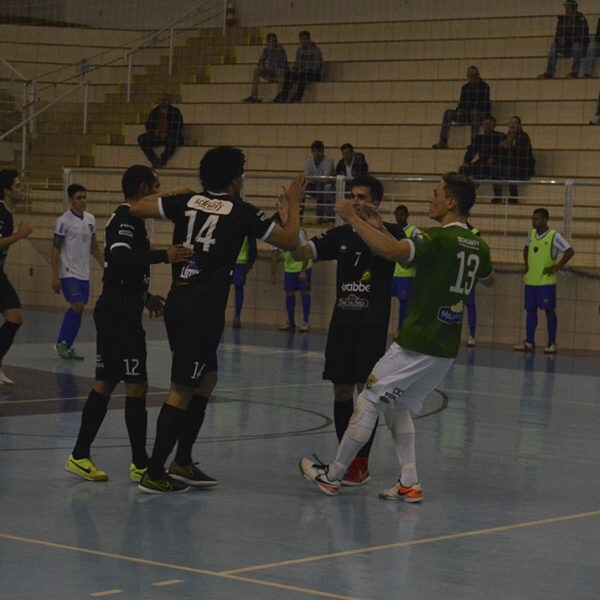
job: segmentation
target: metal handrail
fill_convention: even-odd
[[[0,62],[3,64],[20,79],[24,82],[28,83],[32,80],[30,79],[29,79],[13,66],[6,60],[4,58],[0,58]]]

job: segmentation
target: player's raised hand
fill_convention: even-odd
[[[169,263],[176,263],[183,262],[187,260],[193,256],[194,252],[192,248],[188,248],[183,246],[175,245],[171,245],[166,250],[167,254],[167,258]]]
[[[59,277],[57,276],[55,277],[53,276],[51,284],[53,291],[58,294],[61,290],[61,286]]]
[[[357,215],[356,208],[357,204],[354,200],[341,198],[337,201],[335,207],[335,211],[344,221],[348,221]]]
[[[376,229],[383,230],[383,220],[377,209],[374,205],[365,204],[356,208],[357,213],[363,220]]]
[[[149,295],[146,301],[145,305],[150,314],[150,317],[159,317],[163,315],[164,311],[165,300],[162,296],[156,295]]]
[[[299,173],[292,181],[288,188],[283,187],[283,192],[289,204],[296,209],[303,200],[307,183],[306,178],[303,173]]]

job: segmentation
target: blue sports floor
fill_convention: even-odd
[[[393,485],[399,473],[388,430],[380,425],[371,456],[371,483],[357,489],[344,488],[338,497],[326,497],[302,478],[297,467],[298,458],[316,451],[326,461],[332,457],[337,444],[332,423],[332,389],[321,377],[325,333],[291,334],[248,327],[226,330],[219,355],[220,380],[194,453],[202,468],[222,482],[216,488],[168,497],[141,494],[128,478],[129,450],[123,415],[123,395],[116,395],[93,450],[95,463],[110,474],[108,483],[92,483],[78,479],[62,470],[78,430],[79,414],[92,382],[95,351],[93,326],[88,313],[77,344],[86,361],[62,362],[50,348],[63,313],[48,311],[27,311],[26,321],[4,363],[5,371],[18,382],[15,389],[0,388],[0,599],[5,600],[112,598],[125,599],[266,600],[321,598],[376,600],[600,599],[600,402],[597,355],[562,352],[553,358],[515,354],[505,347],[482,346],[462,352],[440,392],[431,395],[417,424],[418,469],[425,497],[421,505],[385,502],[376,497],[379,489]],[[154,423],[168,384],[170,360],[162,322],[147,322],[150,385],[149,446],[153,440]]]

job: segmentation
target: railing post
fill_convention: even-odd
[[[36,81],[32,80],[29,84],[29,92],[28,96],[29,110],[29,115],[33,117],[35,112],[36,96]],[[29,128],[30,134],[32,137],[36,137],[36,119],[34,118],[30,121]]]
[[[89,85],[87,82],[84,86],[84,95],[83,118],[83,134],[86,135],[87,133],[88,109],[88,91]]]
[[[21,176],[25,175],[26,160],[27,142],[27,123],[25,123],[25,119],[26,109],[28,98],[28,87],[27,82],[23,82],[23,96],[21,113],[21,117],[23,121],[22,132],[21,155]]]
[[[128,56],[128,62],[127,83],[127,103],[129,103],[131,99],[131,89],[132,67],[132,58],[130,53]]]
[[[174,39],[173,30],[172,26],[169,31],[169,56],[168,71],[169,75],[172,75],[173,71],[173,45]]]
[[[346,181],[346,177],[342,175],[336,175],[336,192],[335,196],[337,201],[343,199],[345,196]],[[342,225],[342,220],[336,213],[335,217],[335,221],[336,225]]]
[[[564,206],[563,229],[566,239],[570,239],[572,228],[572,212],[575,187],[575,181],[570,179],[565,182]]]
[[[227,10],[228,0],[223,0],[222,21],[222,33],[223,37],[226,37],[227,31]]]

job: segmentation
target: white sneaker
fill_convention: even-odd
[[[467,346],[469,347],[473,347],[477,344],[476,343],[475,337],[471,336],[468,336],[467,341]]]
[[[308,332],[309,330],[309,326],[307,322],[302,321],[300,325],[299,330],[301,332]]]
[[[556,354],[557,352],[557,348],[556,344],[549,344],[549,345],[545,347],[544,352],[546,354]]]
[[[0,371],[0,385],[14,385],[14,381],[9,378],[4,372],[1,368]]]
[[[408,487],[403,486],[399,481],[392,487],[379,492],[379,498],[391,501],[402,501],[410,503],[420,503],[423,499],[423,494],[421,486],[418,482]]]
[[[512,346],[514,351],[523,352],[535,352],[535,347],[532,343],[525,341],[520,344]]]
[[[298,464],[300,471],[305,478],[306,479],[315,483],[320,490],[327,495],[337,495],[340,489],[341,483],[340,481],[331,481],[328,477],[328,472],[329,466],[323,463],[314,454],[312,459],[305,457],[300,460]]]

